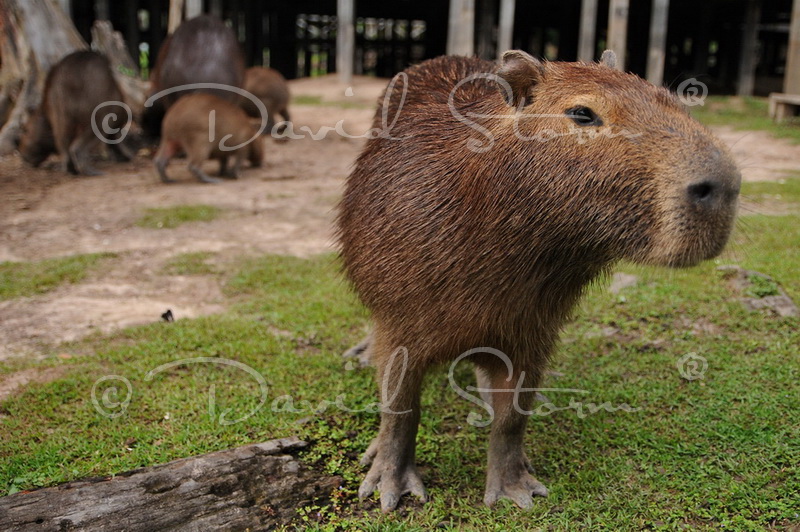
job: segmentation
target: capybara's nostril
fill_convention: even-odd
[[[688,195],[691,202],[695,204],[704,205],[710,204],[717,195],[718,185],[712,181],[708,180],[703,180],[691,184],[688,188]]]

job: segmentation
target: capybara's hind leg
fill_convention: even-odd
[[[135,155],[134,151],[123,142],[120,142],[115,144],[111,144],[110,147],[111,151],[115,158],[119,162],[127,162],[132,160]]]
[[[166,140],[163,140],[154,160],[154,165],[160,178],[163,183],[175,183],[173,179],[169,178],[166,172],[167,167],[171,158],[175,156],[179,148],[178,144],[173,141]]]
[[[90,166],[89,156],[91,148],[99,141],[91,128],[82,132],[69,146],[69,158],[73,163],[76,173],[87,176],[98,176],[104,174]]]
[[[376,331],[373,336],[372,345],[374,349],[381,397],[381,421],[379,433],[367,451],[362,462],[371,462],[371,466],[358,492],[360,498],[369,497],[374,491],[379,490],[382,512],[388,512],[396,508],[402,495],[410,493],[425,501],[427,495],[415,463],[416,437],[420,415],[420,392],[424,368],[408,364],[408,351],[404,348],[395,349]]]
[[[275,132],[278,136],[276,140],[280,142],[286,142],[289,140],[288,137],[283,136],[285,131],[287,127],[287,123],[281,123],[277,128]],[[282,117],[284,122],[291,122],[290,116],[287,109],[285,108],[278,112]]]

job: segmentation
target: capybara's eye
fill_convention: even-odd
[[[601,126],[603,123],[599,116],[593,111],[590,108],[582,106],[578,106],[569,109],[565,112],[566,116],[574,121],[578,126]]]

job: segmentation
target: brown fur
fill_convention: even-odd
[[[267,132],[271,133],[275,123],[275,117],[278,113],[287,122],[291,120],[288,110],[290,95],[288,85],[284,77],[275,69],[260,67],[250,67],[245,73],[244,89],[252,94],[262,101],[267,110]],[[253,102],[243,97],[242,106],[249,116],[261,118],[259,110]],[[276,133],[282,133],[285,126],[280,128]]]
[[[512,389],[524,372],[524,386],[536,387],[556,344],[559,331],[586,286],[620,259],[671,266],[689,266],[719,254],[726,242],[735,214],[740,176],[726,148],[688,114],[667,90],[600,64],[539,62],[523,52],[507,52],[501,66],[473,58],[441,57],[407,69],[407,95],[402,103],[402,79],[391,94],[388,118],[397,120],[388,137],[369,140],[348,179],[338,219],[342,258],[349,277],[363,302],[372,311],[373,331],[367,345],[386,398],[396,394],[389,408],[410,414],[382,414],[380,432],[364,459],[373,464],[359,492],[362,497],[380,489],[383,510],[392,510],[405,492],[426,496],[414,463],[421,377],[429,366],[450,361],[472,348],[497,348],[514,363],[511,380],[499,358],[487,352],[471,357],[480,369],[479,381],[498,389]],[[531,506],[531,495],[546,495],[546,489],[530,475],[521,440],[527,418],[513,409],[513,393],[498,392],[490,396],[495,413],[490,442],[485,503],[490,504],[507,497],[523,507]],[[582,106],[594,110],[604,126],[578,126],[565,111]],[[481,79],[463,84],[453,94],[454,114],[448,106],[449,94],[461,80],[479,73],[497,73],[508,85],[508,92],[494,79]],[[403,374],[399,361],[390,367],[391,354],[401,346],[409,350],[408,366]],[[629,135],[584,137],[608,129]],[[519,406],[530,405],[533,393],[522,393]],[[379,108],[373,126],[380,129],[383,115]]]
[[[244,82],[245,63],[243,53],[234,32],[219,19],[210,15],[202,15],[183,22],[170,37],[166,39],[159,50],[154,68],[151,73],[152,95],[164,90],[183,85],[199,83],[216,83],[242,89]],[[156,101],[153,106],[145,109],[144,126],[151,136],[157,136],[165,111],[180,98],[191,91],[186,90],[169,94]],[[233,103],[240,97],[236,92],[223,90],[201,89]]]
[[[189,168],[198,179],[205,182],[217,182],[202,172],[201,166],[204,161],[211,158],[220,160],[220,175],[232,178],[238,178],[242,161],[246,158],[254,166],[260,166],[264,155],[262,138],[256,138],[235,151],[225,151],[220,147],[233,147],[247,142],[255,136],[256,130],[250,123],[247,116],[242,109],[232,103],[210,94],[194,93],[185,96],[177,101],[168,111],[164,119],[160,147],[154,161],[157,171],[164,182],[171,182],[166,173],[166,168],[171,158],[182,152],[186,152]],[[211,141],[208,135],[213,111],[214,132]],[[230,157],[234,157],[234,166],[229,169],[228,164]],[[222,139],[228,135],[232,136],[221,145]]]
[[[38,166],[52,153],[57,153],[61,156],[65,171],[86,175],[100,174],[89,165],[89,153],[101,143],[92,128],[92,113],[100,103],[123,100],[123,96],[113,76],[108,60],[100,54],[90,51],[79,51],[67,55],[52,67],[46,78],[41,106],[30,118],[20,142],[19,149],[24,160],[34,166]],[[94,119],[95,123],[101,130],[107,115],[114,113],[118,118],[110,117],[107,125],[114,128],[123,128],[126,117],[121,107],[109,106],[99,109]],[[130,160],[133,155],[123,144],[108,144],[119,159]]]

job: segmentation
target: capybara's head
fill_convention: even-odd
[[[505,117],[485,125],[499,140],[496,149],[512,151],[501,156],[532,195],[545,199],[539,204],[551,208],[550,219],[557,224],[572,246],[584,247],[610,259],[624,258],[638,262],[679,267],[689,266],[718,255],[727,242],[735,216],[741,176],[727,148],[689,114],[676,97],[665,88],[655,86],[634,75],[615,70],[613,53],[606,52],[600,64],[541,62],[522,51],[507,51],[497,72],[506,106],[493,110]]]
[[[37,167],[45,161],[49,155],[56,151],[55,142],[51,126],[42,112],[36,111],[30,117],[26,125],[23,133],[19,141],[18,149],[24,161],[34,167]]]

